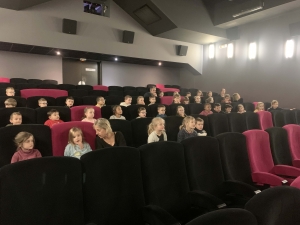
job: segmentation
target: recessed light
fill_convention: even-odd
[[[116,56],[115,61],[118,61],[118,58]]]
[[[85,60],[86,62],[86,58],[80,58],[80,61],[84,62]]]
[[[61,52],[60,51],[56,51],[57,56],[58,55],[61,55]]]
[[[157,64],[160,66],[163,64],[160,62]]]

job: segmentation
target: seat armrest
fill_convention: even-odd
[[[172,215],[162,208],[158,206],[154,205],[148,205],[142,208],[143,215],[143,218],[145,223],[153,225],[180,225],[180,224]]]
[[[300,168],[292,167],[293,166],[281,165],[275,165],[272,170],[271,172],[277,175],[281,176],[296,177],[300,176]]]
[[[274,174],[269,173],[265,172],[255,172],[251,174],[253,175],[252,176],[253,182],[260,184],[266,184],[272,186],[279,186],[287,184],[288,181]]]
[[[188,192],[188,197],[190,205],[197,207],[205,208],[211,211],[226,207],[226,204],[220,199],[206,192],[198,190],[193,190],[195,191]]]
[[[253,186],[250,185],[243,182],[231,180],[229,180],[224,182],[223,182],[221,186],[220,187],[220,191],[223,192],[227,193],[231,193],[248,197],[250,198],[257,194],[261,192],[261,191]]]

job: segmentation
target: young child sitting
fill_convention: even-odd
[[[204,110],[199,114],[202,115],[207,116],[211,114],[213,114],[213,112],[211,110],[211,104],[209,103],[205,103],[204,106]]]
[[[215,102],[214,107],[213,113],[223,113],[221,110],[221,104],[217,103],[216,104]]]
[[[74,98],[72,96],[68,96],[70,97],[67,97],[65,102],[66,106],[66,107],[71,108],[74,104]]]
[[[240,113],[241,114],[246,112],[246,110],[245,110],[243,105],[241,104],[240,104],[236,107],[238,108],[237,113]]]
[[[25,160],[42,157],[41,153],[36,149],[34,149],[34,138],[32,134],[27,132],[19,132],[15,137],[14,141],[17,147],[17,149],[13,156],[11,160],[11,163],[13,163]]]
[[[105,101],[104,97],[100,96],[96,98],[96,102],[97,102],[96,106],[100,108],[103,108],[101,107],[105,106]]]
[[[76,127],[74,127],[69,130],[68,141],[68,145],[65,147],[64,156],[74,157],[80,159],[81,156],[87,153],[92,151],[92,150],[89,144],[84,140],[83,133],[81,129]]]
[[[164,119],[163,119],[159,117],[155,117],[157,118],[153,118],[151,123],[149,124],[148,129],[148,143],[164,141],[167,141],[167,135],[165,132],[165,123]]]
[[[181,104],[180,99],[181,101],[181,96],[179,94],[175,94],[173,97],[173,103],[171,104]]]
[[[136,118],[146,118],[146,113],[147,113],[145,108],[144,107],[140,107],[139,109],[138,107],[138,115],[140,115]]]
[[[5,103],[5,108],[13,108],[17,106],[17,101],[16,100],[12,98],[9,98],[5,100],[4,105]]]
[[[212,91],[208,91],[206,94],[206,96],[207,98],[212,97]]]
[[[92,123],[96,122],[96,119],[94,117],[94,108],[90,107],[86,107],[84,110],[84,118],[81,120],[84,122],[88,122]]]
[[[123,116],[122,115],[123,111],[122,113],[122,109],[120,105],[115,105],[115,107],[114,105],[112,109],[113,111],[113,115],[108,119],[118,119],[125,120],[127,119]]]
[[[197,132],[193,129],[195,129],[195,118],[191,116],[188,116],[183,119],[182,124],[179,128],[180,130],[177,137],[177,142],[181,142],[181,141],[186,139],[190,137],[194,137],[198,136]]]
[[[159,97],[163,97],[164,96],[164,92],[160,91],[159,93]]]
[[[163,105],[158,105],[157,112],[158,110],[158,115],[155,117],[162,117],[160,118],[168,117],[165,115],[166,109],[167,108]]]
[[[132,101],[132,97],[130,95],[126,95],[124,98],[124,102],[122,102],[121,101],[120,106],[126,106],[124,107],[130,106]]]
[[[7,87],[6,90],[6,96],[15,96],[15,89],[12,87]]]
[[[230,95],[228,94],[226,94],[224,98],[221,102],[222,103],[228,103],[226,104],[231,103]]]
[[[214,101],[213,97],[209,97],[204,101],[207,103],[214,103]]]
[[[40,107],[47,107],[47,100],[44,98],[40,98],[38,101],[39,108]]]
[[[201,97],[199,96],[194,96],[194,102],[198,104],[201,104]]]
[[[186,92],[186,96],[184,96],[188,98],[191,97],[191,92]]]
[[[203,94],[201,90],[198,90],[196,96],[199,96],[200,98],[203,97]]]
[[[255,113],[259,111],[264,111],[264,103],[262,102],[258,102],[256,106],[254,111]]]
[[[149,100],[150,104],[148,106],[152,105],[156,103],[156,97],[153,95],[152,94],[149,98]]]
[[[7,126],[18,125],[22,124],[22,114],[19,112],[13,112],[10,116],[10,124],[6,125]]]
[[[61,120],[60,121],[59,111],[55,109],[51,109],[47,114],[49,119],[43,124],[50,127],[50,129],[53,125],[65,122]]]
[[[225,107],[225,113],[227,114],[231,113],[232,107],[230,104],[226,104]]]
[[[242,100],[239,94],[238,93],[234,93],[232,96],[233,102],[241,102],[242,104]]]
[[[185,105],[189,104],[189,98],[188,97],[184,97],[183,101],[182,99],[182,104],[186,104]]]
[[[137,99],[137,105],[145,105],[144,98],[143,96],[138,96]]]
[[[220,93],[220,97],[224,97],[223,98],[225,97],[226,89],[224,88],[222,88]]]
[[[177,114],[175,115],[182,117],[186,117],[185,110],[183,106],[178,106],[177,109]]]
[[[203,130],[204,122],[204,120],[199,117],[195,119],[196,123],[195,128],[196,133],[197,131],[198,136],[207,136],[207,134],[205,130]]]

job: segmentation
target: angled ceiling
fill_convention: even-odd
[[[0,0],[0,6],[1,8],[5,8],[15,10],[20,10],[25,9],[29,7],[30,7],[43,3],[50,1],[52,0]]]

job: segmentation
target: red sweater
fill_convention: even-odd
[[[65,122],[61,120],[51,120],[49,119],[43,124],[49,126],[51,128],[53,125]]]
[[[11,160],[11,163],[14,163],[20,161],[36,158],[42,157],[41,153],[36,149],[33,149],[28,152],[24,152],[24,151],[20,149],[16,152],[15,152]]]

